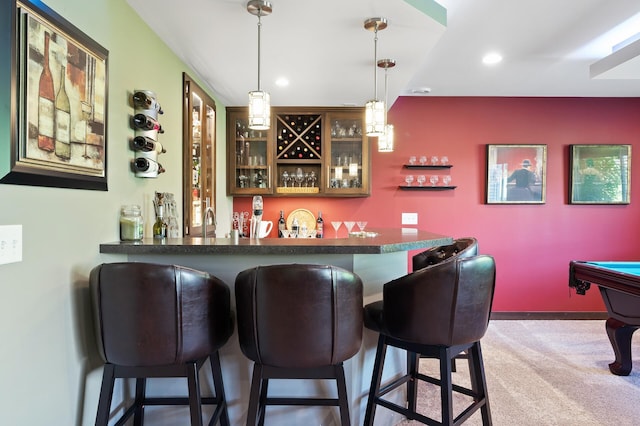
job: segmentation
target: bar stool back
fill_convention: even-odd
[[[105,363],[96,421],[96,425],[108,425],[115,378],[136,378],[135,402],[125,411],[117,424],[123,424],[133,413],[135,425],[143,425],[144,407],[148,405],[189,405],[192,425],[203,425],[201,404],[216,404],[210,425],[219,420],[221,425],[229,425],[229,421],[223,385],[218,349],[226,343],[233,330],[233,320],[230,309],[230,291],[227,285],[207,273],[173,265],[125,262],[104,264],[95,267],[90,274],[90,288],[94,313],[98,349]],[[149,398],[145,396],[146,377],[187,377],[189,398]],[[208,357],[211,365],[215,397],[201,397],[198,372]]]
[[[363,290],[362,281],[356,274],[334,266],[294,264],[257,267],[238,273],[235,284],[235,289],[239,342],[244,355],[254,362],[247,425],[264,424],[266,405],[334,405],[340,408],[341,424],[345,426],[350,424],[343,362],[357,353],[361,346],[363,327]],[[298,398],[294,397],[272,398],[267,395],[269,379],[336,379],[339,398]]]

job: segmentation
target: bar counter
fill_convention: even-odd
[[[286,239],[272,238],[253,240],[241,238],[236,245],[230,238],[205,238],[197,237],[160,240],[146,239],[140,242],[117,242],[100,244],[104,262],[133,261],[180,265],[209,272],[229,285],[232,295],[232,307],[236,306],[233,288],[238,272],[259,265],[301,263],[335,265],[358,274],[364,283],[364,304],[382,299],[382,287],[385,283],[408,273],[408,251],[453,243],[453,237],[412,229],[366,229],[378,233],[375,237],[332,238],[333,232],[326,232],[327,238]],[[228,401],[231,425],[245,424],[252,369],[252,363],[241,353],[236,331],[220,352],[226,396]],[[362,424],[370,383],[378,335],[365,328],[360,352],[344,363],[352,424]],[[338,424],[337,407],[274,407],[267,409],[266,423],[281,425],[321,424],[325,425]],[[336,397],[334,382],[320,380],[298,381],[274,380],[269,386],[270,393],[322,395],[326,397]],[[405,369],[407,355],[391,350],[387,353],[384,378],[388,378]],[[178,394],[185,391],[183,383],[154,382],[152,378],[149,382],[148,389],[164,394]],[[164,425],[163,420],[176,408],[148,407],[144,418],[154,424]],[[403,420],[399,414],[379,408],[376,414],[376,425],[393,425]],[[205,367],[203,374],[210,374]],[[401,403],[402,394],[396,402]]]
[[[180,255],[203,254],[244,255],[252,254],[271,255],[304,254],[379,254],[418,249],[452,243],[452,238],[446,236],[424,231],[395,229],[377,229],[371,231],[379,234],[373,237],[325,238],[272,238],[256,239],[240,238],[238,244],[234,244],[229,238],[212,238],[192,237],[161,240],[147,239],[140,242],[123,242],[105,243],[100,245],[100,253],[139,254],[169,254]]]

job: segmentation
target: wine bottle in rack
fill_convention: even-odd
[[[138,151],[148,152],[155,151],[159,153],[166,153],[166,151],[161,143],[153,140],[153,139],[146,136],[139,136],[134,137],[132,144],[135,150]]]
[[[156,130],[160,133],[164,133],[162,127],[159,122],[155,119],[145,114],[136,113],[133,118],[134,128],[142,130]]]
[[[68,95],[67,95],[65,82],[66,76],[66,70],[65,66],[61,66],[60,86],[55,101],[55,155],[62,159],[70,159],[71,154],[70,147],[70,104]]]
[[[133,168],[136,174],[137,175],[143,177],[154,177],[158,174],[163,173],[165,170],[160,163],[151,159],[143,157],[136,157],[133,163]]]
[[[55,148],[54,135],[54,89],[53,80],[49,64],[49,54],[50,34],[45,30],[44,37],[44,58],[43,69],[40,75],[38,93],[38,148],[46,151],[53,152]]]
[[[133,99],[134,107],[144,109],[148,109],[156,111],[159,114],[163,114],[163,111],[155,96],[154,92],[146,91],[139,90],[134,92]]]

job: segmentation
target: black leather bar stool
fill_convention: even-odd
[[[365,306],[365,326],[379,333],[379,337],[364,425],[372,425],[376,409],[378,405],[402,414],[411,420],[416,420],[426,424],[459,425],[480,408],[484,425],[492,425],[480,341],[487,330],[495,286],[495,263],[493,257],[482,255],[464,258],[453,257],[385,284],[383,288],[383,300]],[[416,412],[417,388],[418,379],[440,386],[442,417],[441,422]],[[381,381],[387,345],[407,350],[408,355],[407,373],[382,387]],[[452,358],[464,351],[468,352],[471,387],[467,388],[452,383]],[[439,379],[418,372],[418,356],[439,359],[440,367]],[[398,405],[385,398],[386,394],[405,384],[407,385],[408,407]],[[458,392],[473,398],[473,402],[454,418],[453,392]]]
[[[363,283],[356,274],[334,266],[293,264],[257,267],[238,273],[235,284],[238,331],[240,346],[245,356],[254,362],[247,425],[264,424],[266,407],[272,405],[338,406],[342,425],[350,425],[348,404],[343,362],[357,353],[361,346],[363,327]],[[269,379],[336,379],[338,399],[324,398],[268,397]]]
[[[116,424],[123,424],[134,414],[134,425],[143,425],[144,406],[159,405],[189,405],[191,425],[203,425],[201,404],[216,404],[210,424],[229,425],[229,421],[221,371],[218,349],[226,343],[233,330],[233,319],[230,308],[230,290],[223,282],[207,273],[172,265],[124,262],[98,265],[90,272],[90,288],[93,305],[98,349],[105,363],[96,421],[96,425],[108,425],[115,378],[136,378],[135,400]],[[145,396],[146,377],[187,377],[189,398],[149,398]],[[213,375],[214,397],[201,397],[198,372],[209,357]]]
[[[478,255],[478,242],[476,238],[472,237],[458,238],[452,244],[432,247],[412,257],[413,272],[425,267],[439,263],[454,256],[461,257],[466,257]],[[452,371],[456,372],[456,359],[466,359],[467,355],[465,351],[452,360]]]

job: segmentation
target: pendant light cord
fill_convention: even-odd
[[[261,91],[261,13],[262,11],[260,7],[257,14],[258,18],[258,22],[257,26],[258,30],[258,62],[257,66],[258,74],[258,82],[257,80],[258,91]]]

